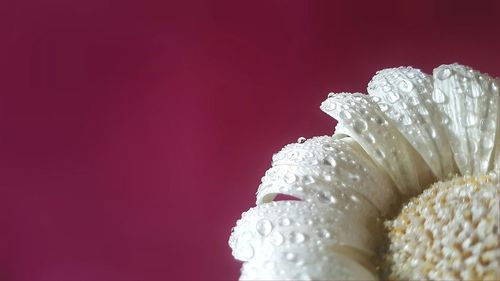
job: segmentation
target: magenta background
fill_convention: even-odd
[[[239,264],[232,259],[227,241],[231,228],[241,213],[253,205],[255,191],[274,151],[301,136],[331,134],[335,122],[319,110],[319,105],[329,91],[364,91],[370,78],[377,69],[402,65],[413,65],[428,71],[439,64],[458,61],[494,75],[500,75],[499,5],[494,2],[452,1],[416,1],[412,4],[370,1],[221,1],[176,2],[80,0],[18,1],[3,0],[0,8],[0,280],[236,280],[239,274]]]

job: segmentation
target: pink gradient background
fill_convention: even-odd
[[[273,153],[285,144],[299,138],[332,133],[334,121],[318,109],[329,91],[365,91],[367,82],[377,69],[410,64],[428,71],[439,64],[459,61],[496,76],[500,75],[500,2],[444,1],[392,1],[383,3],[376,1],[127,1],[81,0],[13,1],[3,0],[0,8],[0,280],[236,280],[239,275],[239,263],[233,261],[227,241],[231,228],[242,212],[254,205],[254,194]]]

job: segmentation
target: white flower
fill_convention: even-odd
[[[304,139],[286,146],[273,156],[272,167],[267,171],[257,192],[257,206],[244,213],[233,230],[229,242],[235,257],[243,262],[241,280],[376,280],[380,277],[401,279],[500,279],[500,266],[496,261],[500,258],[499,203],[500,191],[498,177],[500,166],[499,97],[498,80],[464,66],[453,64],[437,67],[432,77],[410,66],[379,71],[368,85],[368,95],[343,93],[330,95],[321,106],[322,110],[339,121],[334,135]],[[277,194],[290,195],[300,200],[272,202]]]

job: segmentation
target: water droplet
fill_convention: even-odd
[[[282,234],[278,232],[275,232],[271,237],[271,243],[275,245],[275,246],[279,246],[283,244],[284,240],[284,238]]]
[[[472,98],[477,98],[483,96],[485,93],[483,89],[474,87],[472,88],[471,88],[465,92],[466,95]]]
[[[381,158],[385,158],[385,154],[382,150],[378,149],[376,151],[376,155]]]
[[[450,118],[446,115],[444,115],[443,114],[442,119],[441,121],[443,125],[447,125],[451,122]]]
[[[497,92],[498,92],[499,88],[498,86],[498,82],[494,81],[493,83],[492,81],[491,87],[492,91]]]
[[[386,85],[383,86],[382,89],[384,92],[388,92],[391,91],[392,87],[386,84]]]
[[[328,156],[324,159],[324,163],[327,165],[334,167],[336,167],[337,163],[334,157],[332,156]]]
[[[365,140],[369,143],[374,144],[376,142],[375,138],[372,134],[368,134],[364,136]]]
[[[352,125],[355,132],[359,134],[363,132],[367,129],[367,125],[366,121],[365,121],[361,119],[358,119],[354,121],[353,125]]]
[[[285,258],[290,261],[296,261],[296,255],[293,253],[290,252],[285,254]]]
[[[289,226],[291,224],[291,220],[288,218],[285,217],[281,219],[280,220],[279,222],[281,226]]]
[[[425,116],[429,115],[429,112],[425,107],[421,106],[422,107],[418,107],[418,112],[421,116]]]
[[[328,182],[330,182],[332,180],[332,176],[329,174],[324,174],[323,177],[324,180]]]
[[[390,103],[394,103],[398,101],[400,98],[400,97],[399,93],[392,91],[390,91],[389,93],[388,91],[387,98]]]
[[[331,92],[328,94],[328,98],[333,98],[331,97],[335,96],[335,93]]]
[[[233,253],[234,256],[238,259],[243,261],[247,261],[254,257],[254,250],[252,246],[247,243],[239,243],[234,252]]]
[[[333,151],[334,149],[333,145],[329,143],[326,143],[322,145],[323,150],[328,151]]]
[[[352,201],[358,203],[360,201],[358,197],[355,195],[351,195],[351,197],[350,197]]]
[[[345,119],[343,120],[349,119],[353,118],[352,117],[351,113],[345,110],[341,111],[339,114],[340,118]]]
[[[266,236],[270,234],[273,228],[273,227],[272,223],[268,220],[267,219],[263,219],[259,221],[256,226],[256,229],[259,234],[263,236]]]
[[[360,180],[360,176],[357,174],[350,173],[349,172],[348,177],[351,182],[359,182]]]
[[[300,137],[297,139],[297,143],[301,144],[305,142],[306,140],[306,138],[304,137]]]
[[[300,243],[304,242],[306,238],[305,235],[299,232],[291,232],[290,235],[291,242],[296,243]]]
[[[437,137],[437,132],[435,128],[434,127],[430,127],[430,134],[431,138],[436,139]]]
[[[442,90],[438,89],[435,89],[432,94],[432,100],[436,103],[441,104],[446,102],[447,101],[447,97]]]
[[[473,114],[467,114],[466,118],[466,122],[465,122],[467,127],[471,127],[476,125],[477,124],[479,120],[477,116]]]
[[[416,106],[420,104],[420,102],[418,98],[414,97],[410,97],[409,100],[409,104],[413,105],[411,106]]]
[[[413,123],[412,119],[408,116],[406,115],[402,115],[400,119],[400,121],[403,125],[408,126],[412,125]]]
[[[379,103],[378,105],[382,112],[385,112],[389,110],[389,106],[385,103]]]
[[[406,80],[401,80],[398,85],[399,89],[405,92],[409,92],[413,89],[413,85],[410,81]]]
[[[483,141],[483,147],[488,150],[489,149],[493,148],[494,144],[494,139],[492,138],[484,138]]]
[[[302,183],[306,185],[309,185],[315,182],[315,181],[311,176],[307,175],[302,178]]]
[[[285,183],[290,184],[292,184],[296,182],[297,180],[297,176],[295,174],[291,173],[287,173],[284,177],[284,179]]]
[[[326,192],[322,191],[318,191],[316,194],[317,199],[321,202],[328,202],[329,200],[329,194]]]
[[[450,77],[452,73],[452,70],[449,68],[448,67],[444,67],[437,73],[437,77],[441,80],[444,80]]]
[[[325,238],[327,239],[331,237],[331,233],[327,230],[325,229],[321,229],[323,230],[319,231],[318,236],[321,238]]]
[[[298,158],[299,154],[297,151],[293,151],[288,154],[288,158],[291,160],[293,160],[297,158]]]
[[[272,160],[275,161],[279,161],[285,158],[285,155],[282,153],[277,153],[273,154]]]
[[[378,125],[384,125],[386,122],[384,118],[380,116],[377,115],[377,116],[371,118],[371,120],[377,124]]]

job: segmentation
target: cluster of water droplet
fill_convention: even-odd
[[[493,149],[499,145],[496,135],[499,117],[498,80],[457,64],[437,67],[432,77],[410,67],[404,67],[379,71],[368,85],[369,96],[357,93],[329,94],[321,109],[338,120],[335,135],[308,139],[301,137],[294,143],[288,145],[273,156],[272,166],[265,174],[257,192],[257,206],[244,213],[234,229],[229,242],[235,257],[245,262],[242,271],[242,279],[322,279],[333,276],[342,279],[377,279],[365,258],[372,257],[381,238],[380,219],[406,198],[418,194],[432,182],[447,179],[456,172],[477,174],[492,170]],[[286,201],[272,202],[277,194],[291,195],[302,201]],[[405,230],[417,229],[422,218],[412,218]],[[408,253],[418,248],[413,244],[404,248]],[[418,258],[426,253],[413,253]],[[447,212],[447,207],[435,212]],[[421,275],[413,275],[408,278],[415,278]]]
[[[462,174],[470,174],[485,173],[491,168],[488,160],[491,156],[495,141],[495,132],[498,119],[499,97],[498,80],[465,66],[455,64],[450,66],[441,66],[434,71],[435,80],[434,93],[442,94],[445,98],[444,102],[437,104],[441,118],[445,121],[450,144],[459,169]],[[468,139],[464,143],[464,137]]]
[[[290,195],[309,202],[335,205],[336,208],[361,211],[374,214],[379,212],[385,215],[397,199],[397,194],[389,178],[379,171],[359,145],[348,138],[344,139],[334,139],[328,136],[317,137],[294,144],[288,145],[274,156],[272,168],[267,170],[257,193],[257,204],[268,202],[272,200],[276,194],[283,194]]]
[[[414,160],[409,157],[414,155],[414,150],[408,142],[386,117],[386,116],[374,102],[367,96],[359,93],[351,94],[340,93],[329,98],[322,104],[321,109],[336,119],[341,125],[341,132],[338,128],[335,133],[343,133],[350,136],[357,141],[376,163],[389,174],[402,194],[406,196],[410,196],[418,193],[426,186],[426,182],[430,180],[423,177],[415,168],[415,162],[422,161],[417,154]],[[349,112],[348,118],[343,112]]]
[[[363,223],[353,224],[352,221],[359,219],[359,215],[343,213],[339,210],[324,206],[301,201],[280,201],[261,205],[251,209],[243,214],[233,230],[229,243],[236,258],[251,264],[247,267],[261,267],[280,276],[280,271],[289,268],[294,270],[317,266],[321,263],[327,263],[333,258],[337,258],[335,252],[331,252],[329,248],[344,245],[348,251],[357,251],[373,256],[377,241],[372,234],[373,230]],[[317,256],[320,251],[323,255]]]

